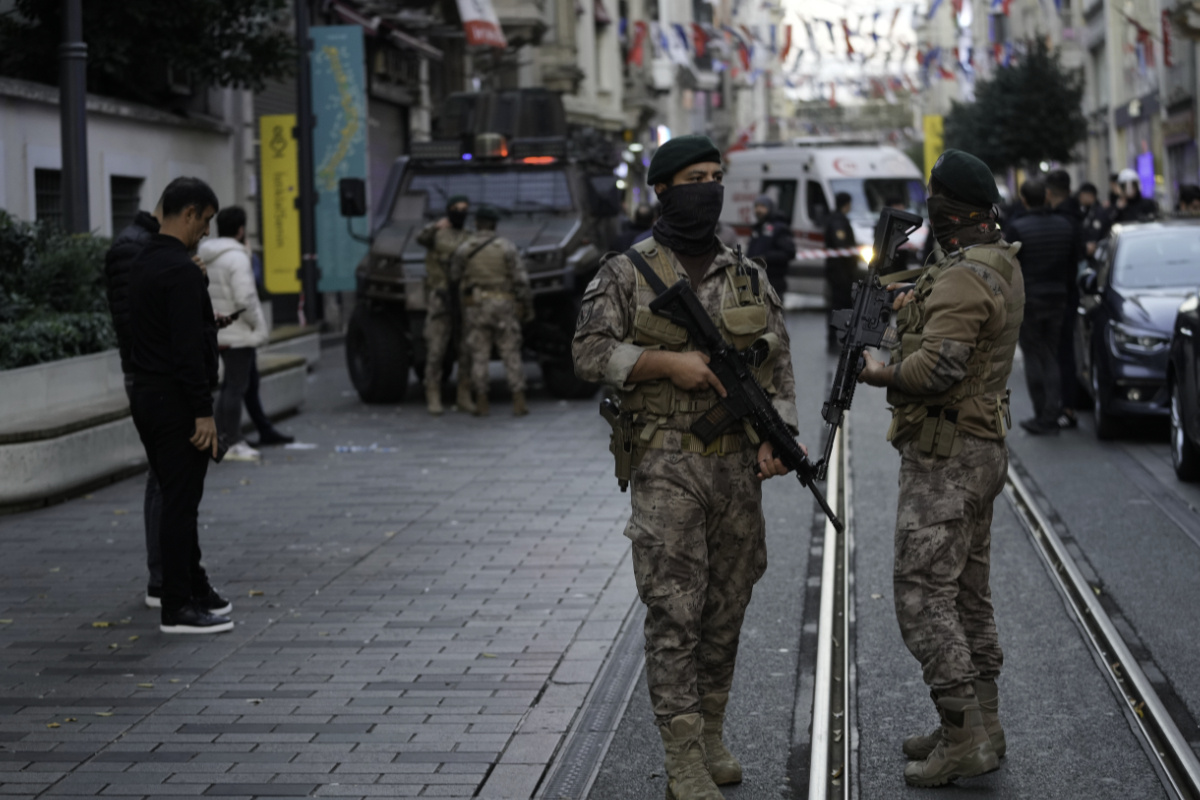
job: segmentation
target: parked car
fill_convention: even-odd
[[[1167,383],[1168,356],[1175,317],[1180,304],[1200,286],[1200,221],[1175,220],[1116,226],[1097,252],[1097,269],[1088,269],[1079,277],[1080,295],[1075,340],[1080,382],[1091,389],[1097,436],[1103,440],[1117,435],[1124,419],[1136,417],[1167,417],[1170,411]]]
[[[1196,363],[1200,355],[1194,339],[1200,332],[1200,295],[1192,294],[1180,305],[1175,320],[1169,354],[1167,383],[1170,406],[1170,436],[1172,463],[1178,478],[1187,481],[1200,480],[1200,364]]]

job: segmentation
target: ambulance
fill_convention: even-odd
[[[778,212],[791,222],[798,254],[789,271],[789,288],[813,292],[812,280],[823,277],[825,219],[833,209],[835,195],[844,191],[853,198],[849,216],[864,269],[870,258],[875,224],[883,207],[896,202],[911,212],[926,215],[924,176],[911,159],[897,148],[879,144],[873,140],[852,140],[809,136],[784,143],[764,143],[726,155],[725,200],[721,221],[744,239],[749,237],[754,220],[754,201],[764,193],[774,198]],[[927,225],[913,235],[903,249],[910,250],[910,264],[923,252],[929,229]],[[798,281],[809,284],[808,288],[796,285]]]

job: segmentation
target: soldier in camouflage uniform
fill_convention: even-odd
[[[476,215],[478,231],[466,239],[453,254],[451,265],[451,277],[460,284],[466,346],[469,356],[471,385],[474,391],[475,416],[484,416],[489,413],[488,394],[488,366],[494,344],[500,355],[513,397],[513,413],[516,417],[528,414],[521,354],[522,343],[521,324],[533,319],[532,293],[528,276],[517,248],[512,242],[496,233],[495,229],[500,215],[492,206],[481,206]]]
[[[897,298],[897,329],[889,367],[867,355],[860,381],[887,388],[894,419],[888,437],[900,451],[899,504],[895,536],[894,599],[903,640],[921,665],[942,723],[931,735],[907,738],[902,748],[911,761],[904,772],[907,783],[917,786],[936,786],[996,769],[1007,745],[998,717],[997,679],[1003,659],[996,628],[989,585],[991,525],[994,501],[1004,486],[1007,468],[1006,431],[1010,424],[1007,383],[1024,309],[1024,282],[1016,254],[1020,247],[1002,241],[992,208],[1000,200],[991,171],[973,155],[948,149],[931,170],[929,213],[936,242],[933,265],[923,271],[912,291]]]
[[[448,199],[445,217],[425,227],[417,236],[417,242],[427,249],[425,288],[427,309],[423,334],[427,351],[425,380],[428,413],[439,415],[444,412],[441,396],[443,361],[456,323],[451,314],[449,294],[452,290],[448,274],[451,256],[458,247],[471,233],[464,226],[469,207],[468,197],[456,195]],[[472,411],[467,372],[469,363],[464,338],[459,331],[459,352],[458,407],[464,411]]]
[[[737,257],[714,236],[723,198],[721,155],[706,136],[685,136],[670,140],[656,152],[648,174],[664,211],[650,238],[633,246],[644,265],[637,268],[629,255],[611,255],[585,291],[573,345],[576,372],[582,379],[609,384],[619,395],[622,421],[614,425],[613,452],[618,455],[618,477],[632,480],[632,514],[624,534],[632,540],[635,582],[647,610],[645,629],[646,668],[651,701],[666,752],[667,797],[679,800],[721,800],[717,785],[741,781],[742,767],[722,742],[723,719],[732,681],[741,627],[754,585],[766,569],[765,526],[761,505],[761,480],[787,472],[768,443],[754,444],[745,432],[727,433],[707,448],[688,429],[725,391],[684,329],[649,311],[655,292],[640,269],[651,269],[667,286],[686,279],[725,337],[741,349],[761,339],[770,342],[771,354],[755,373],[793,432],[796,424],[792,367],[780,301],[759,265]]]

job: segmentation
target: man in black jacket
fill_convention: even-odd
[[[1046,202],[1046,187],[1041,181],[1029,180],[1020,187],[1020,195],[1027,212],[1006,226],[1005,239],[1022,244],[1019,257],[1024,278],[1026,298],[1019,340],[1025,359],[1026,380],[1036,416],[1022,421],[1020,426],[1033,435],[1056,435],[1059,431],[1058,420],[1062,412],[1062,390],[1058,354],[1069,287],[1075,273],[1075,257],[1081,250],[1076,229],[1064,216],[1052,213]]]
[[[768,281],[782,301],[786,290],[788,266],[795,256],[796,248],[790,225],[790,220],[778,213],[774,199],[769,195],[763,194],[756,199],[754,209],[756,219],[745,255],[751,258],[760,258],[765,262]]]
[[[115,236],[105,258],[105,271],[107,283],[107,298],[117,338],[126,392],[132,404],[132,372],[130,362],[131,347],[128,292],[130,267],[150,237],[159,231],[158,217],[144,211],[138,211],[133,222]],[[161,606],[162,567],[159,540],[159,522],[162,506],[161,489],[152,467],[148,472],[144,500],[144,523],[149,579],[144,601],[148,607],[156,608]]]
[[[210,187],[198,178],[177,178],[165,188],[160,204],[162,218],[159,233],[151,234],[131,266],[128,287],[130,356],[133,384],[131,407],[133,418],[162,492],[160,540],[163,574],[160,629],[166,633],[213,633],[232,629],[233,622],[217,613],[227,613],[232,606],[212,589],[200,560],[197,521],[209,456],[217,457],[218,441],[213,414],[212,390],[217,384],[216,322],[204,278],[189,254],[208,232],[209,222],[220,206]]]
[[[1083,220],[1085,213],[1075,198],[1071,196],[1069,174],[1064,170],[1053,170],[1046,177],[1046,205],[1056,214],[1067,220],[1072,226],[1075,251],[1072,256],[1072,264],[1063,311],[1063,322],[1058,352],[1062,411],[1057,421],[1060,428],[1077,428],[1076,411],[1079,405],[1076,374],[1073,328],[1079,299],[1078,288],[1075,278],[1078,274],[1078,266],[1087,256],[1084,240]]]
[[[830,307],[827,330],[827,349],[831,352],[839,352],[835,329],[832,324],[833,311],[850,307],[852,303],[852,288],[859,257],[855,255],[826,256],[825,267],[826,279],[830,295]],[[824,231],[824,244],[827,249],[841,250],[857,248],[854,231],[848,217],[852,204],[851,194],[839,191],[835,196],[835,210],[826,217]]]

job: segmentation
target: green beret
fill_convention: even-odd
[[[459,193],[448,198],[446,205],[447,209],[459,203],[470,203],[469,198],[465,195]]]
[[[931,176],[936,179],[948,190],[964,202],[982,207],[989,207],[1002,201],[992,172],[978,157],[957,149],[947,149],[938,158],[931,171]]]
[[[661,183],[670,184],[675,174],[693,164],[709,162],[722,163],[721,154],[711,139],[703,135],[686,135],[673,138],[660,146],[652,158],[647,176],[647,180],[650,185]]]
[[[493,206],[489,205],[480,205],[476,210],[476,219],[487,219],[495,221],[499,221],[501,218],[501,214],[499,210]]]

